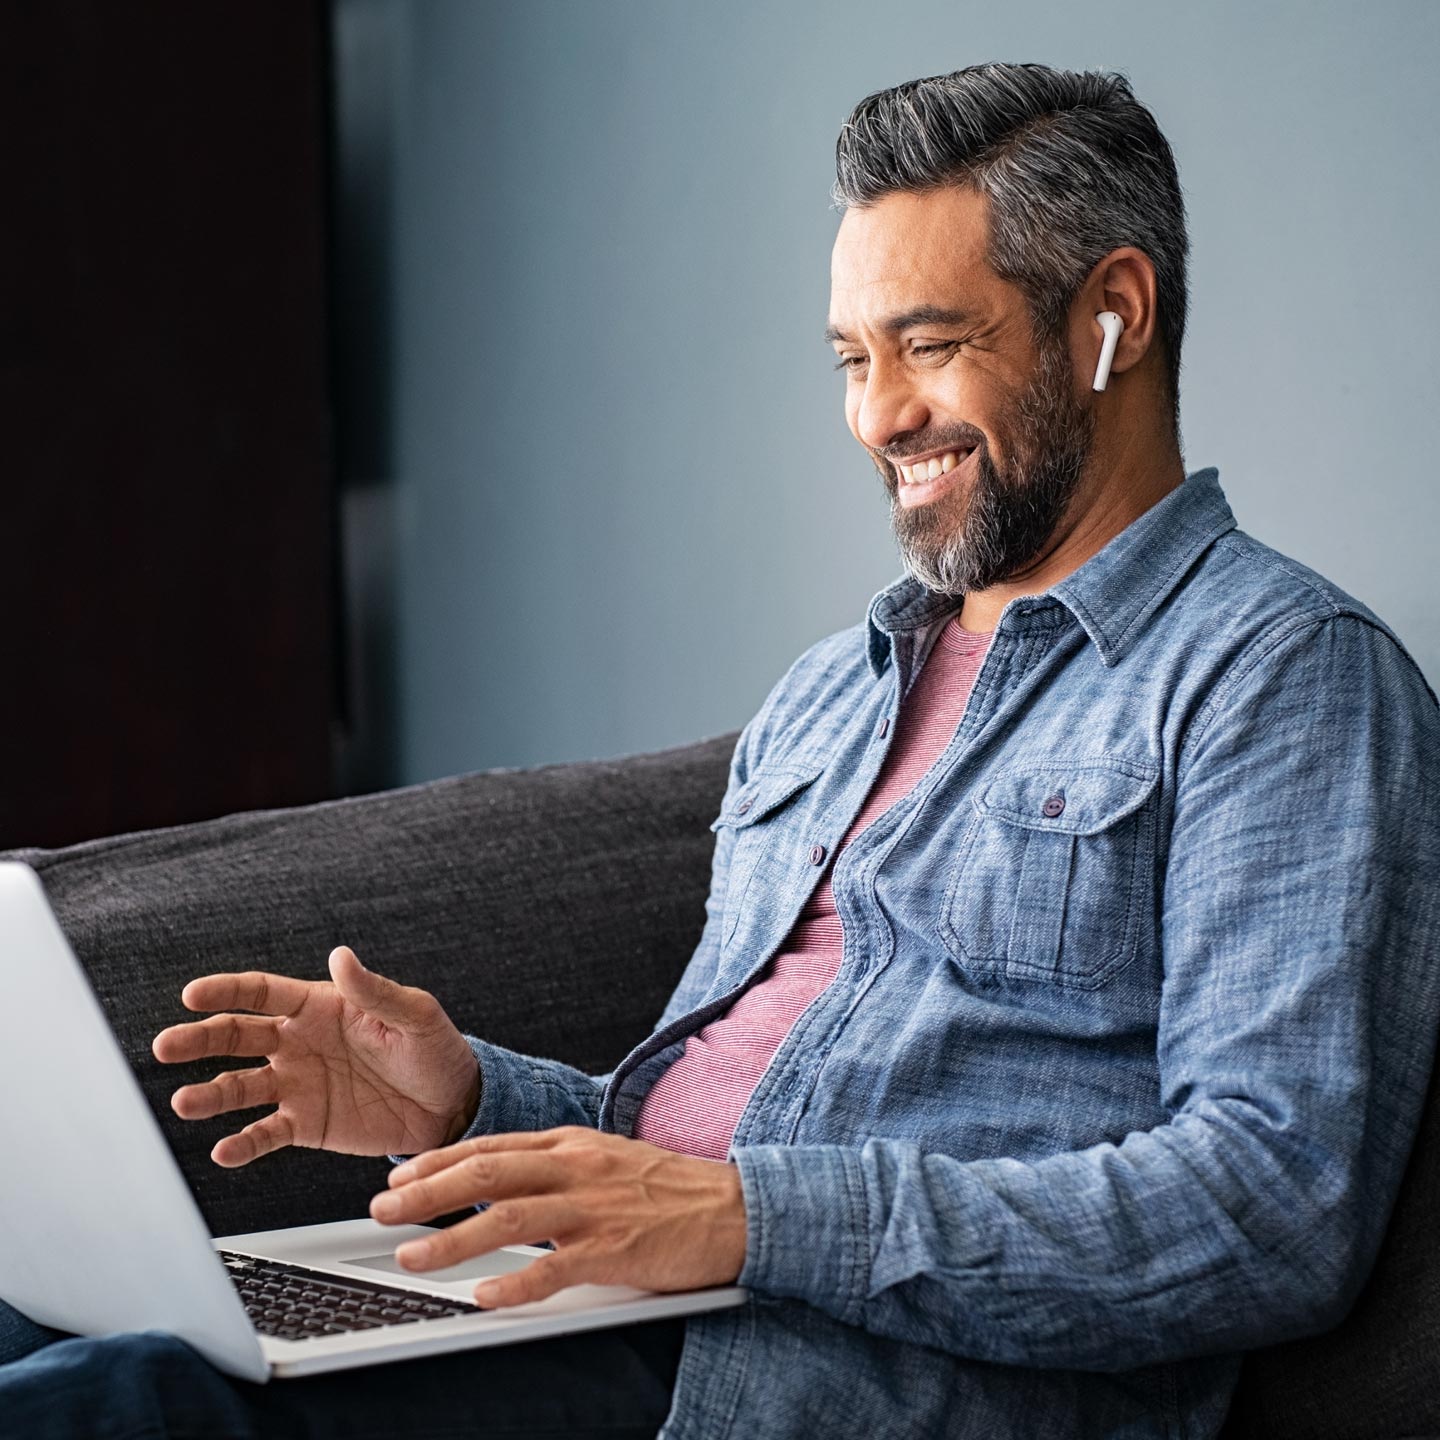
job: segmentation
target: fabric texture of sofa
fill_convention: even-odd
[[[286,1150],[238,1171],[221,1170],[207,1157],[225,1122],[181,1123],[167,1101],[177,1085],[209,1076],[211,1065],[160,1067],[148,1048],[156,1030],[187,1017],[178,996],[186,980],[213,971],[257,968],[322,979],[331,947],[349,943],[372,968],[435,993],[460,1028],[526,1053],[558,1057],[594,1073],[605,1073],[652,1027],[701,934],[717,814],[736,733],[673,749],[617,759],[475,773],[374,795],[114,837],[59,849],[8,852],[37,869],[62,925],[85,966],[213,1234],[355,1217],[384,1183],[386,1161]],[[1425,1119],[1374,1275],[1349,1316],[1335,1331],[1248,1356],[1225,1434],[1228,1440],[1353,1440],[1440,1435],[1440,1259],[1435,1231],[1440,1184],[1440,1107],[1433,1084]]]

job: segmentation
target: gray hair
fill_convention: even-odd
[[[834,206],[863,208],[890,194],[964,185],[989,198],[990,221],[987,257],[996,274],[1021,288],[1029,306],[1035,342],[1039,345],[1059,334],[1071,303],[1096,263],[1117,246],[1135,246],[1149,257],[1156,271],[1158,330],[1163,342],[1171,423],[1179,437],[1179,374],[1186,317],[1188,240],[1184,204],[1173,154],[1150,111],[1136,100],[1124,73],[1057,70],[1040,64],[989,63],[912,81],[869,95],[857,105],[837,137]]]

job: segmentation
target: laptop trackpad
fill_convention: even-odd
[[[489,1277],[509,1273],[523,1268],[537,1257],[532,1253],[518,1253],[514,1250],[502,1249],[441,1269],[419,1272],[402,1267],[390,1252],[339,1261],[346,1266],[380,1272],[420,1283],[474,1282]]]

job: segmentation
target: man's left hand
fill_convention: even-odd
[[[420,1223],[473,1204],[489,1202],[488,1210],[398,1248],[397,1259],[407,1270],[426,1271],[451,1266],[506,1245],[553,1241],[557,1249],[516,1272],[480,1283],[474,1291],[477,1303],[489,1308],[535,1301],[576,1283],[621,1284],[662,1292],[733,1283],[744,1264],[747,1219],[737,1167],[688,1156],[640,1141],[576,1126],[545,1131],[485,1136],[424,1153],[391,1171],[388,1190],[372,1200],[371,1217],[385,1224]]]

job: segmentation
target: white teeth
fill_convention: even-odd
[[[902,465],[898,467],[904,482],[912,484],[935,479],[955,468],[963,462],[963,458],[972,452],[967,450],[962,457],[961,452],[950,451],[939,457],[917,463],[910,466]]]

